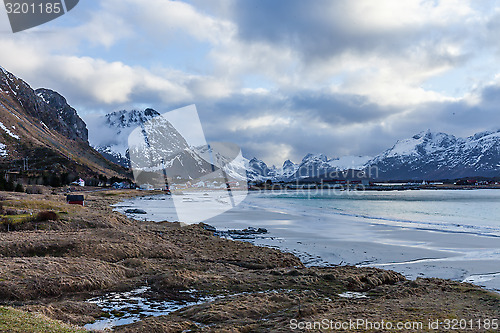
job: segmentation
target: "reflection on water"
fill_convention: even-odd
[[[186,307],[210,301],[214,299],[213,297],[202,298],[197,301],[190,302],[182,301],[161,301],[148,299],[143,295],[151,288],[147,287],[140,288],[126,292],[114,292],[87,300],[87,302],[95,304],[99,306],[101,310],[107,313],[106,317],[98,320],[93,323],[85,325],[85,328],[91,330],[100,330],[133,323],[147,317],[166,315],[170,313]],[[196,291],[190,290],[185,293],[192,293]]]

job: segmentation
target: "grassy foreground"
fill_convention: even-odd
[[[0,307],[0,332],[11,333],[78,333],[89,332],[80,328],[75,328],[56,320],[50,319],[43,315],[30,313],[7,307]]]

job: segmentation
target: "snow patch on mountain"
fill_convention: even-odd
[[[0,143],[0,157],[7,157],[8,153],[7,152],[6,145],[2,143]]]
[[[10,136],[15,139],[19,140],[20,138],[19,136],[13,133],[1,122],[0,123],[0,128],[1,128]]]

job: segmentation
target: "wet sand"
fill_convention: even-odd
[[[333,265],[346,264],[367,267],[379,267],[397,271],[411,279],[419,277],[434,277],[471,282],[495,291],[500,292],[500,237],[459,232],[441,231],[412,228],[383,224],[379,221],[346,216],[335,217],[335,223],[328,223],[316,217],[300,216],[285,212],[267,211],[261,208],[241,207],[209,220],[206,222],[219,228],[245,228],[249,226],[266,228],[270,233],[264,238],[254,239],[255,244],[278,248],[298,255],[306,265]]]

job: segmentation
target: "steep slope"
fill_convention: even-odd
[[[48,172],[49,175],[61,173],[76,173],[83,176],[96,176],[100,174],[111,176],[126,176],[127,170],[108,161],[88,145],[86,125],[61,95],[48,89],[33,90],[26,82],[0,67],[0,151],[0,169],[21,172],[35,176]]]
[[[51,108],[56,110],[56,115],[59,123],[66,125],[67,129],[66,131],[61,133],[66,135],[69,139],[75,140],[80,139],[88,143],[88,132],[87,127],[83,120],[78,115],[75,109],[70,106],[62,95],[52,90],[43,88],[35,89],[36,94]],[[54,127],[51,122],[48,126],[53,129]]]

